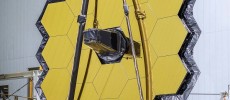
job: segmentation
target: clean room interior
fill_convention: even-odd
[[[202,32],[198,41],[194,48],[193,55],[196,63],[201,73],[195,85],[188,98],[188,100],[229,100],[229,96],[226,97],[226,99],[221,99],[223,95],[221,95],[225,92],[229,93],[230,83],[230,44],[229,46],[230,40],[229,41],[230,33],[230,11],[229,13],[230,5],[230,0],[196,0],[193,12],[195,18]],[[13,73],[25,72],[34,67],[41,67],[35,55],[37,52],[42,40],[42,37],[40,33],[35,24],[40,16],[41,13],[46,2],[46,0],[1,0],[0,3],[0,70],[0,75],[8,74]],[[8,85],[9,94],[13,94],[18,96],[27,97],[29,93],[28,92],[28,86],[21,88],[22,86],[28,83],[28,78],[18,78],[20,79],[0,80],[0,86]],[[33,93],[33,97],[38,99],[36,100],[40,100],[38,96],[36,91],[34,89]],[[12,96],[8,99],[15,100],[14,96]],[[19,98],[19,100],[25,100],[25,98]],[[21,87],[20,91],[13,93],[19,89]]]

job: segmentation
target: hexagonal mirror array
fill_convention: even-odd
[[[192,9],[196,0],[140,0],[141,8],[145,11],[146,15],[145,23],[148,40],[147,38],[149,48],[151,62],[152,82],[152,95],[155,100],[183,100],[187,98],[200,73],[198,68],[193,60],[192,53],[193,48],[201,32],[192,15]],[[70,81],[74,60],[75,46],[77,41],[78,28],[77,17],[80,13],[81,9],[82,0],[48,0],[41,15],[36,24],[43,37],[42,42],[37,54],[38,61],[40,62],[43,72],[36,86],[36,89],[42,100],[44,99],[53,100],[63,100],[67,99],[70,86]],[[132,58],[129,56],[124,56],[121,62],[113,64],[101,64],[95,52],[91,53],[90,48],[83,44],[82,53],[80,58],[80,62],[75,94],[75,100],[76,100],[80,97],[81,100],[107,100],[111,99],[116,100],[139,100],[139,96],[134,66]],[[98,20],[100,29],[103,29],[120,26],[128,38],[128,31],[124,17],[122,0],[98,0]],[[127,0],[129,6],[131,26],[134,40],[141,44],[143,41],[141,39],[138,25],[134,11],[132,0]],[[141,56],[137,58],[140,74],[144,98],[146,98],[146,76],[144,62],[143,52],[141,49]],[[93,27],[95,0],[90,0],[89,5],[86,24],[86,30]],[[86,74],[86,69],[89,74]]]

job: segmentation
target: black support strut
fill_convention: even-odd
[[[89,0],[83,0],[82,8],[81,13],[82,14],[78,16],[78,22],[80,25],[79,24],[78,36],[77,41],[75,54],[74,61],[74,65],[73,67],[71,80],[70,87],[69,96],[68,100],[74,100],[74,98],[76,86],[79,66],[81,53],[82,46],[83,36],[83,32],[85,28],[86,21],[86,17],[88,9]]]

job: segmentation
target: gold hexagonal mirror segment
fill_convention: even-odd
[[[153,98],[160,95],[163,96],[169,94],[177,95],[177,92],[183,84],[189,84],[189,80],[187,83],[183,81],[188,73],[187,70],[190,70],[189,63],[184,63],[188,57],[182,57],[183,53],[187,53],[185,51],[179,55],[181,47],[187,48],[190,42],[191,38],[186,39],[186,36],[190,35],[184,26],[188,27],[189,21],[183,16],[177,17],[182,4],[185,6],[180,12],[183,14],[188,14],[184,9],[190,3],[194,5],[193,0],[185,0],[186,2],[182,0],[171,1],[169,0],[140,0],[140,6],[145,12],[147,16],[145,20],[146,32],[147,39],[142,41],[136,17],[134,11],[132,0],[127,0],[130,10],[130,16],[131,26],[133,33],[134,41],[139,42],[141,45],[145,40],[148,44],[151,63],[152,75],[152,94]],[[42,93],[38,94],[44,99],[53,100],[62,100],[67,99],[69,90],[70,78],[74,61],[74,53],[77,40],[78,28],[77,17],[80,13],[82,4],[82,0],[52,0],[47,2],[43,12],[37,23],[37,26],[44,38],[38,52],[37,56],[40,63],[44,70],[40,80],[37,89],[41,89]],[[80,96],[82,100],[97,100],[102,99],[107,100],[111,99],[116,100],[139,100],[139,94],[136,81],[136,77],[133,62],[131,56],[124,56],[120,62],[116,64],[101,64],[96,53],[94,51],[91,56],[89,47],[83,44],[82,53],[79,70],[76,90],[75,91],[75,100]],[[121,27],[126,37],[128,37],[128,31],[124,17],[122,0],[98,0],[98,14],[99,28],[103,29],[120,26]],[[143,55],[142,45],[141,46],[140,55],[137,59],[139,66],[142,87],[144,94],[144,98],[146,98],[146,82],[145,63]],[[92,28],[94,19],[95,0],[89,2],[88,16],[86,23],[86,29]],[[89,67],[87,76],[85,72],[88,65]],[[189,29],[190,32],[195,30]],[[184,23],[180,20],[183,19]],[[91,58],[90,62],[87,61]],[[188,45],[184,45],[186,42]],[[189,22],[194,22],[194,20]]]

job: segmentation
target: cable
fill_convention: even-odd
[[[32,81],[33,81],[33,79],[29,79],[31,80],[29,81],[24,85],[18,89],[10,95],[9,95],[7,99],[12,96],[19,91],[26,86]]]
[[[136,74],[138,87],[139,90],[140,100],[144,100],[142,89],[140,77],[139,73],[137,60],[136,55],[136,53],[133,40],[132,32],[130,24],[129,15],[128,4],[127,6],[126,0],[123,0],[124,11],[126,18],[127,25],[128,29],[129,36],[131,47],[132,53],[134,64]]]
[[[97,18],[98,12],[98,0],[95,0],[95,6],[94,17],[94,21],[93,26],[94,28],[98,28],[98,22]]]
[[[74,100],[75,93],[77,80],[78,76],[79,65],[80,63],[80,59],[82,48],[83,36],[83,32],[85,28],[86,19],[87,15],[89,0],[82,0],[83,2],[82,4],[81,15],[78,16],[79,29],[78,32],[77,42],[75,51],[74,62],[72,73],[70,85],[69,95],[68,100]]]
[[[77,100],[81,100],[81,97],[86,83],[87,75],[88,77],[88,72],[91,60],[92,54],[92,49],[90,49],[88,61],[86,68],[85,74],[84,77],[81,88],[79,93],[78,98]],[[98,0],[95,0],[95,4],[94,19],[93,26],[94,28],[98,28],[97,12],[98,6]]]
[[[3,91],[1,89],[0,94],[2,96],[3,100],[7,99],[7,98]]]
[[[134,9],[135,11],[136,18],[139,28],[142,44],[143,53],[145,68],[146,85],[146,100],[153,100],[152,83],[152,79],[151,64],[149,48],[148,41],[145,40],[147,40],[146,29],[145,25],[144,20],[146,17],[146,16],[145,12],[141,10],[141,6],[140,5],[139,0],[132,0]]]

